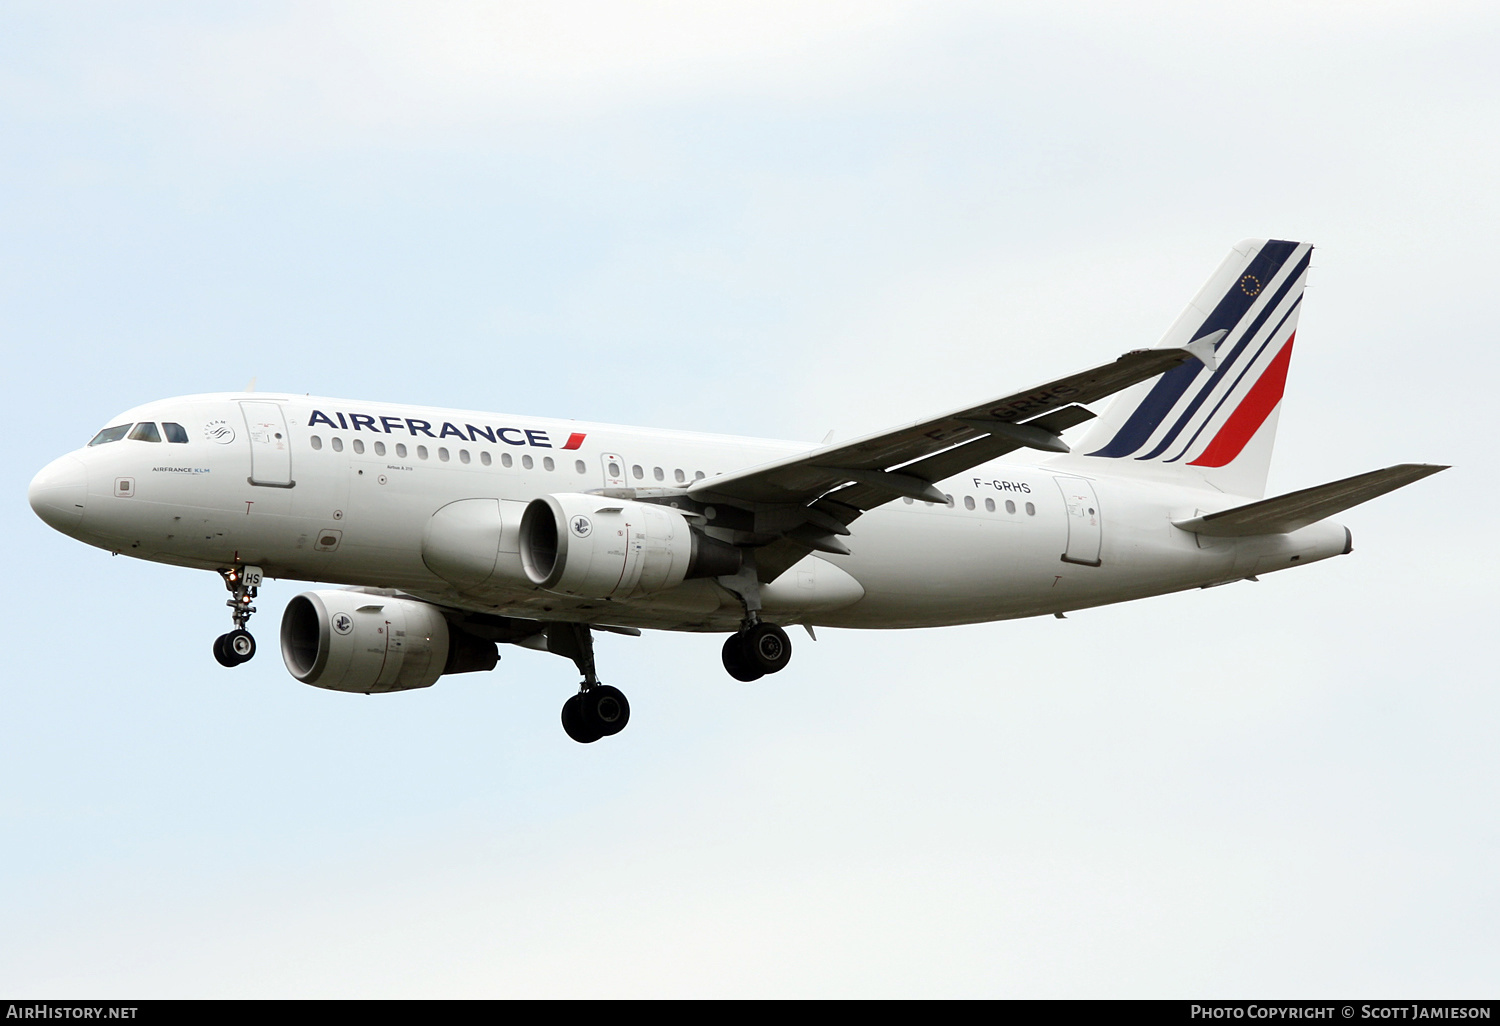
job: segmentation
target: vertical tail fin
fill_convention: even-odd
[[[1213,367],[1194,360],[1120,394],[1074,452],[1114,462],[1114,470],[1207,484],[1224,492],[1255,497],[1263,496],[1312,244],[1275,240],[1247,240],[1238,244],[1161,341],[1162,347],[1180,347],[1218,332],[1225,332],[1214,345]]]

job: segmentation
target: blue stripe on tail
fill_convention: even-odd
[[[1151,451],[1136,458],[1145,460],[1156,458],[1171,446],[1220,382],[1226,379],[1245,353],[1267,319],[1283,302],[1310,262],[1310,250],[1290,274],[1286,277],[1272,301],[1264,306],[1251,325],[1237,341],[1232,351],[1226,355],[1220,355],[1217,368],[1189,402],[1176,422]]]
[[[1216,374],[1194,360],[1165,373],[1112,439],[1089,456],[1121,457],[1133,454],[1145,444],[1201,373]],[[1195,339],[1221,329],[1231,331],[1254,303],[1265,283],[1270,282],[1297,248],[1298,243],[1271,239],[1264,244],[1237,281],[1189,339]],[[1245,345],[1251,333],[1247,332],[1224,359],[1231,363]],[[1180,431],[1184,421],[1179,421],[1172,433]],[[1289,279],[1294,281],[1300,274],[1300,270]]]

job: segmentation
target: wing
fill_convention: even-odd
[[[1109,363],[1020,392],[908,425],[695,483],[687,492],[693,500],[731,504],[757,511],[757,529],[765,528],[779,536],[757,552],[758,577],[767,582],[812,549],[843,553],[850,551],[836,538],[863,512],[902,496],[938,502],[947,501],[933,484],[1021,447],[1067,453],[1060,432],[1095,416],[1080,405],[1095,402],[1192,359],[1211,363],[1213,345],[1224,334],[1221,330],[1180,348],[1132,351]]]

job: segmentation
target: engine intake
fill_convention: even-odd
[[[743,562],[738,548],[696,530],[679,511],[662,505],[573,493],[561,493],[537,498],[528,505],[521,522],[519,545],[523,569],[532,583],[552,592],[587,598],[630,598],[658,593],[690,579],[737,573]]]
[[[332,590],[301,593],[288,602],[282,621],[280,636],[283,658],[289,672],[300,681],[325,689],[362,693],[401,691],[431,686],[442,674],[492,669],[498,660],[496,645],[451,628],[439,609],[424,602],[356,591]]]

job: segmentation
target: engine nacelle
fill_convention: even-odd
[[[286,669],[299,681],[323,688],[357,693],[390,692],[431,686],[443,673],[493,669],[498,657],[494,644],[453,630],[437,607],[419,601],[349,590],[332,590],[300,593],[287,604],[279,634]]]
[[[661,505],[575,493],[547,495],[530,502],[522,518],[519,543],[522,565],[531,583],[557,593],[590,598],[628,598],[659,593],[688,579],[735,574],[743,563],[740,549],[692,529],[686,517],[675,509]]]

